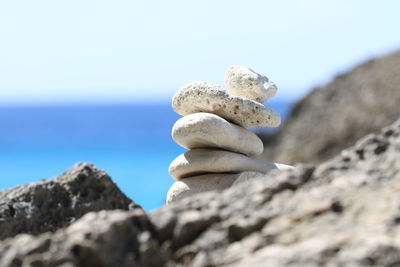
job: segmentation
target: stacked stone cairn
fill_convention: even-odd
[[[245,128],[252,127],[277,127],[280,123],[279,113],[261,104],[276,94],[277,88],[268,78],[255,72],[247,67],[239,66],[230,66],[226,72],[224,78],[227,88],[227,92],[217,84],[201,81],[193,82],[185,85],[174,95],[172,106],[175,112],[184,116],[175,123],[172,130],[172,137],[176,143],[189,150],[175,159],[170,165],[169,170],[170,175],[176,180],[167,193],[167,204],[186,197],[203,192],[212,191],[221,191],[251,174],[264,174],[274,169],[286,169],[291,167],[286,165],[266,162],[254,158],[263,152],[263,143],[257,135]]]

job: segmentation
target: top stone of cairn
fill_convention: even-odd
[[[243,66],[232,65],[225,73],[224,79],[226,85],[228,89],[228,94],[232,96],[243,97],[260,103],[264,102],[276,94],[277,88],[274,83],[270,81],[267,77],[257,73],[251,69]]]

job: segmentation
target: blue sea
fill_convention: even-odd
[[[168,174],[168,168],[171,161],[186,150],[174,143],[171,137],[171,129],[175,121],[181,117],[174,113],[169,103],[148,105],[144,104],[108,106],[64,106],[42,107],[0,107],[0,190],[11,187],[57,176],[78,162],[91,162],[97,167],[106,171],[113,179],[122,191],[148,211],[159,207],[164,204],[166,192],[173,181]],[[280,112],[281,116],[285,118],[291,103],[277,102],[270,102],[269,106]]]

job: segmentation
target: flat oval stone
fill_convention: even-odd
[[[214,114],[208,113],[195,113],[186,116],[178,120],[174,125],[172,131],[172,136],[176,143],[187,149],[200,148],[219,148],[252,156],[259,155],[263,152],[263,144],[260,138],[252,132],[242,127],[237,126]]]
[[[166,204],[170,204],[181,199],[195,195],[200,193],[209,192],[220,192],[228,188],[236,186],[242,186],[248,187],[255,181],[259,179],[268,179],[268,175],[263,173],[255,172],[239,172],[241,173],[230,174],[226,174],[222,173],[201,175],[188,178],[177,181],[171,186],[167,194]],[[294,167],[288,165],[280,164],[276,164],[279,170],[284,170],[291,169]]]
[[[225,72],[224,79],[226,85],[228,89],[228,94],[232,96],[242,97],[246,98],[262,103],[276,94],[277,88],[275,84],[266,77],[256,72],[249,68],[243,66],[239,66],[233,65]]]
[[[190,83],[182,87],[174,96],[172,106],[177,113],[184,116],[195,113],[204,112],[215,114],[229,121],[247,128],[248,127],[277,127],[280,123],[280,117],[278,113],[271,109],[255,101],[246,98],[231,96],[228,95],[223,88],[216,84],[198,81]]]
[[[229,188],[240,174],[207,174],[193,177],[175,182],[170,188],[167,194],[166,204],[169,204],[178,200],[200,193],[206,192],[215,191],[219,192],[227,188]]]
[[[169,173],[174,179],[178,180],[199,175],[213,173],[232,173],[246,171],[252,171],[266,173],[271,170],[278,168],[276,164],[263,161],[251,158],[242,154],[222,150],[210,149],[193,149],[182,154],[172,161],[169,168]]]

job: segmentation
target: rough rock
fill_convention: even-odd
[[[233,65],[229,67],[225,73],[224,80],[226,85],[228,89],[228,94],[232,96],[244,97],[258,102],[262,103],[272,97],[276,94],[277,89],[276,85],[265,76],[259,74],[249,68],[242,66]]]
[[[370,60],[356,67],[352,70],[338,76],[329,84],[317,88],[296,104],[289,115],[287,120],[278,131],[272,134],[259,134],[264,142],[264,148],[263,160],[293,164],[301,162],[306,163],[320,163],[336,155],[342,150],[352,145],[360,138],[370,133],[376,132],[395,121],[400,115],[400,51],[382,57]]]
[[[400,200],[400,120],[379,134],[366,136],[353,147],[343,152],[335,158],[316,167],[308,166],[299,166],[292,170],[268,173],[264,179],[256,178],[253,183],[235,186],[223,192],[210,192],[184,199],[146,215],[141,210],[127,211],[104,211],[88,214],[70,226],[55,233],[46,233],[37,237],[22,235],[0,242],[0,266],[214,266],[296,266],[361,267],[370,266],[391,267],[400,265],[400,218],[399,214]]]
[[[244,127],[277,127],[280,123],[280,117],[278,113],[271,109],[257,102],[244,98],[232,96],[228,95],[223,88],[216,84],[199,81],[190,83],[182,87],[174,96],[172,106],[176,113],[184,116],[194,113],[205,112],[215,114],[229,121]]]
[[[127,210],[130,206],[133,208],[140,208],[123,194],[115,184],[105,172],[97,169],[91,164],[79,163],[66,172],[54,179],[20,186],[10,189],[0,191],[0,239],[11,237],[19,233],[24,233],[37,234],[49,231],[53,232],[70,224],[85,214],[91,211],[97,211],[105,209],[122,209]]]
[[[142,210],[136,209],[132,211],[121,211],[121,210],[93,212],[86,215],[80,220],[70,226],[55,233],[45,233],[36,238],[25,234],[19,235],[13,239],[9,239],[0,244],[0,266],[63,266],[67,267],[78,266],[82,267],[91,266],[101,267],[106,266],[162,266],[163,259],[158,251],[158,243],[151,239],[154,235],[153,225]]]
[[[263,152],[263,144],[260,138],[252,132],[244,128],[231,123],[216,115],[209,113],[195,113],[186,116],[178,120],[174,125],[172,131],[172,136],[176,143],[187,149],[198,148],[219,148],[252,156],[259,155]]]
[[[252,171],[266,173],[274,169],[281,169],[292,168],[286,165],[267,162],[251,158],[241,154],[223,150],[211,149],[193,149],[182,154],[172,161],[169,168],[169,173],[173,178],[178,180],[209,173],[232,173],[246,171]]]

